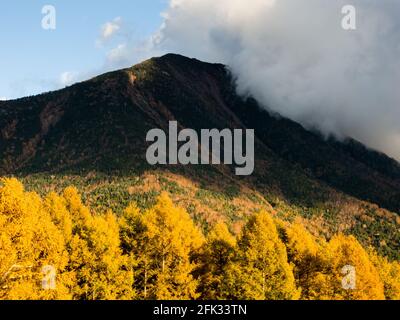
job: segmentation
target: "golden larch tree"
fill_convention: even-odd
[[[384,292],[386,300],[400,300],[400,264],[398,261],[394,261],[390,262],[386,257],[382,257],[377,254],[375,250],[371,250],[370,254],[370,258],[377,270],[382,281],[384,285]]]
[[[239,241],[240,259],[240,271],[238,279],[239,288],[238,299],[263,300],[276,300],[299,299],[299,291],[296,287],[292,267],[288,262],[287,254],[285,246],[279,237],[277,229],[272,217],[267,212],[262,212],[250,218],[243,230]]]
[[[230,232],[226,224],[222,222],[215,225],[208,234],[206,243],[202,247],[199,257],[199,268],[197,272],[200,278],[200,282],[199,291],[201,299],[212,300],[227,300],[233,298],[232,285],[235,281],[232,269],[234,265],[237,251],[236,239]]]
[[[158,199],[155,206],[145,212],[143,219],[146,229],[144,238],[146,250],[145,254],[149,254],[152,262],[151,271],[151,278],[148,282],[148,298],[157,299],[193,299],[198,297],[196,292],[198,284],[197,280],[192,275],[196,265],[193,261],[193,255],[201,246],[204,240],[202,234],[194,224],[189,214],[182,208],[175,207],[167,194],[163,193]]]
[[[75,284],[72,289],[75,299],[96,300],[132,299],[132,273],[129,269],[128,264],[128,257],[123,255],[120,247],[119,226],[114,214],[110,211],[105,215],[92,215],[88,208],[83,205],[80,196],[75,188],[67,188],[64,193],[67,206],[74,221],[73,234],[69,247],[70,257],[69,269],[74,272]]]
[[[4,299],[18,300],[35,299],[68,299],[70,295],[62,280],[62,275],[68,263],[68,257],[63,236],[54,224],[40,197],[36,193],[25,192],[23,185],[15,179],[1,179],[0,196],[0,224],[1,228],[0,245],[0,297]],[[53,281],[52,290],[47,290],[47,281]],[[54,279],[47,279],[49,271]]]
[[[384,287],[378,272],[369,257],[366,251],[353,236],[346,236],[340,234],[332,238],[324,250],[324,260],[323,274],[319,275],[314,284],[315,290],[318,293],[315,298],[334,300],[381,300],[385,299],[384,292]]]

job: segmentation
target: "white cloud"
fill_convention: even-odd
[[[128,55],[128,51],[129,51],[128,47],[126,43],[121,43],[123,44],[120,44],[116,47],[109,51],[107,55],[107,61],[109,61],[111,63],[119,63],[119,61],[122,61],[126,59]]]
[[[100,36],[100,40],[99,41],[103,42],[110,39],[112,37],[121,29],[122,23],[122,18],[120,17],[118,17],[113,20],[104,24],[101,28]]]
[[[5,97],[0,97],[0,101],[4,101],[9,100]]]
[[[62,87],[70,86],[71,85],[79,80],[79,74],[76,72],[72,72],[68,71],[62,73],[59,78],[59,82]]]
[[[165,52],[162,50],[158,50],[154,45],[154,37],[143,41],[138,44],[137,42],[131,43],[128,38],[122,43],[119,44],[108,52],[106,58],[106,68],[109,69],[121,68],[126,67],[150,58],[156,56],[163,54]]]
[[[357,31],[346,31],[341,28],[342,8],[349,0],[247,0],[172,0],[169,8],[164,15],[165,20],[155,39],[152,50],[175,52],[205,60],[228,64],[237,78],[238,91],[243,94],[251,94],[265,106],[308,127],[317,128],[326,134],[333,134],[339,137],[350,136],[400,159],[400,91],[398,87],[400,80],[400,1],[352,0],[357,12]]]

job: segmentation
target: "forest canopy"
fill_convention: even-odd
[[[301,223],[287,223],[264,211],[251,216],[238,235],[233,234],[227,224],[221,221],[211,227],[205,235],[185,210],[174,204],[166,192],[161,195],[154,206],[146,210],[141,210],[132,202],[119,217],[110,210],[103,215],[85,206],[76,187],[68,187],[60,195],[52,192],[43,198],[33,192],[27,192],[19,181],[13,178],[1,179],[0,190],[0,299],[44,299],[109,300],[122,299],[135,300],[154,299],[158,300],[205,299],[230,300],[366,300],[400,299],[400,264],[380,256],[371,248],[365,248],[352,236],[338,234],[328,240],[312,236]],[[354,268],[354,286],[349,288],[344,285],[347,275],[342,269],[347,266]]]

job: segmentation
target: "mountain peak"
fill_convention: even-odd
[[[189,65],[187,64],[196,65],[194,64],[201,65],[207,65],[222,66],[222,64],[218,63],[211,63],[202,61],[195,58],[192,58],[178,54],[172,53],[168,53],[164,55],[159,57],[153,58],[151,58],[157,61],[171,63],[178,64],[182,64]]]
[[[396,212],[400,212],[400,171],[396,163],[357,144],[329,141],[288,119],[277,118],[261,108],[254,99],[244,99],[237,95],[231,76],[224,65],[208,63],[174,54],[151,59],[129,68],[109,73],[58,91],[17,100],[2,102],[0,106],[0,173],[26,175],[46,173],[84,175],[88,172],[104,173],[117,172],[118,176],[135,176],[156,170],[176,172],[202,185],[210,187],[222,184],[234,193],[237,188],[255,189],[269,199],[282,199],[309,214],[306,208],[320,208],[321,204],[329,212],[336,212],[339,218],[348,216],[348,212],[354,206],[369,219],[377,209],[369,205],[376,205]],[[242,179],[236,177],[230,166],[204,167],[181,166],[154,168],[146,162],[146,136],[150,129],[161,128],[167,132],[169,121],[178,121],[179,129],[188,128],[198,131],[202,129],[254,129],[256,137],[255,152],[255,170],[253,176]],[[372,227],[388,234],[388,250],[399,244],[399,234],[393,231],[396,225],[380,219]],[[359,225],[368,225],[357,217],[345,225],[355,228],[365,236],[368,230]],[[388,219],[394,219],[391,212]]]
[[[153,71],[167,71],[164,69],[172,68],[186,72],[194,71],[197,72],[203,71],[208,72],[225,72],[226,66],[222,64],[218,63],[211,63],[202,61],[195,58],[191,58],[179,54],[169,53],[159,57],[154,57],[143,62],[135,65],[129,69],[148,69],[152,67],[156,69]]]

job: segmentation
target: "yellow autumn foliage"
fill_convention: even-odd
[[[400,300],[400,263],[397,261],[390,262],[386,257],[379,256],[373,249],[370,253],[370,258],[375,267],[379,274],[381,280],[382,280],[384,287],[384,291],[386,299],[391,300]]]
[[[207,239],[202,248],[199,258],[199,266],[196,272],[200,279],[199,287],[198,290],[202,299],[226,300],[235,298],[234,280],[232,269],[235,263],[235,254],[237,251],[237,245],[235,237],[230,232],[226,224],[221,222],[215,225],[208,234]]]
[[[244,228],[238,244],[240,253],[239,262],[240,267],[238,277],[240,285],[238,296],[239,299],[264,300],[295,300],[299,298],[300,294],[300,290],[296,286],[293,271],[293,266],[288,263],[286,247],[279,237],[278,231],[275,223],[272,217],[266,212],[262,212],[252,217]]]
[[[183,209],[175,207],[169,197],[165,193],[160,196],[156,205],[152,208],[144,213],[143,219],[146,229],[146,245],[151,254],[153,267],[154,281],[149,283],[149,287],[150,297],[157,299],[192,299],[197,298],[196,288],[198,284],[192,273],[195,267],[191,255],[199,249],[204,240],[201,233],[194,224],[188,213]]]
[[[224,300],[241,299],[261,300],[304,299],[354,300],[367,299],[400,299],[400,264],[380,256],[372,250],[366,251],[353,236],[337,235],[328,241],[312,236],[302,224],[282,222],[263,211],[249,218],[239,236],[232,235],[227,224],[220,222],[211,227],[205,237],[187,211],[176,206],[166,193],[161,194],[154,206],[143,211],[133,202],[118,216],[110,210],[103,215],[92,210],[84,204],[76,188],[68,187],[60,195],[53,192],[42,198],[34,192],[27,192],[19,181],[13,178],[5,178],[0,180],[0,299],[22,300],[37,299],[113,300],[122,299],[220,299]]]
[[[63,235],[53,222],[49,212],[45,210],[42,200],[37,194],[25,192],[22,184],[15,179],[2,179],[2,185],[0,189],[0,225],[1,229],[0,244],[0,298],[13,300],[20,299],[67,299],[71,297],[67,289],[61,281],[56,290],[42,290],[38,284],[45,278],[45,266],[52,266],[56,269],[61,280],[68,263],[68,254],[66,250]]]
[[[314,293],[315,285],[314,281],[321,278],[322,264],[322,259],[321,255],[323,251],[313,236],[306,230],[304,226],[298,223],[293,223],[295,224],[281,226],[282,230],[281,231],[283,235],[283,240],[287,248],[289,262],[294,265],[293,272],[296,280],[296,284],[301,290],[301,299],[307,300],[317,298]]]

